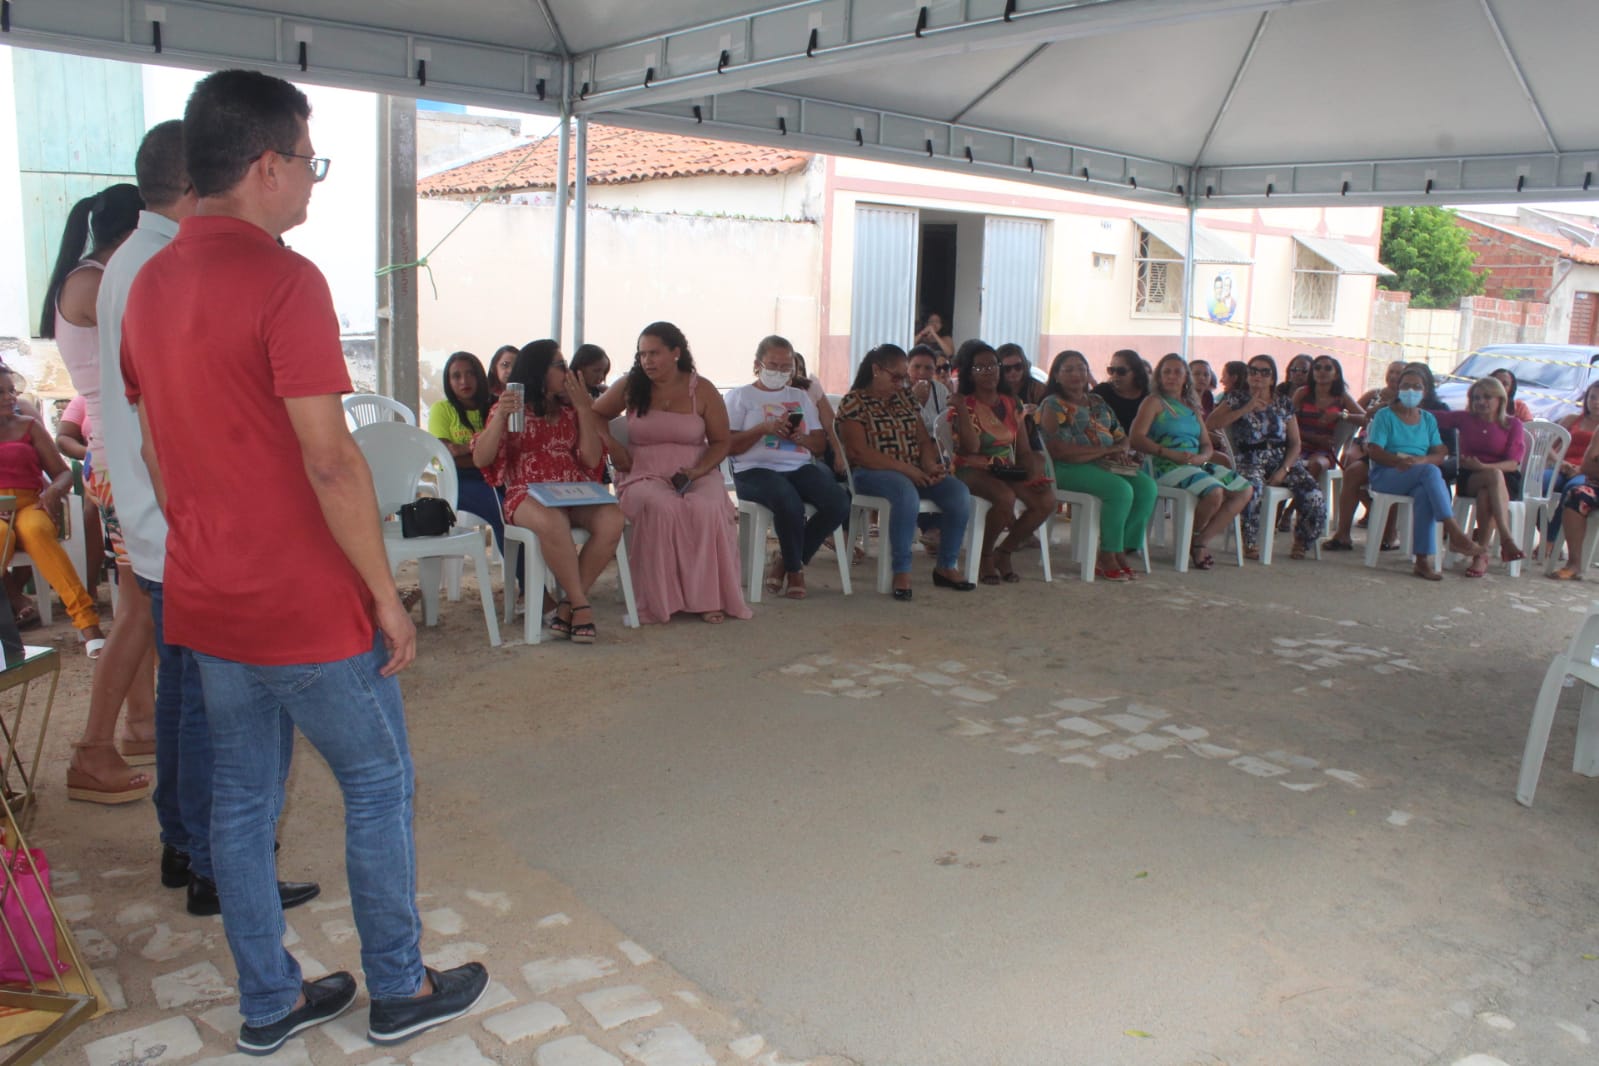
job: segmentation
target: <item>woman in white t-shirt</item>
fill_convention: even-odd
[[[804,568],[825,540],[845,523],[849,509],[849,496],[826,469],[812,460],[823,452],[825,439],[817,406],[806,392],[789,384],[795,371],[793,346],[781,336],[768,336],[758,343],[755,360],[756,382],[730,391],[725,398],[731,433],[729,455],[738,496],[771,509],[780,550],[772,556],[765,578],[766,591],[799,600],[805,596]],[[816,513],[807,519],[805,505],[816,507]]]

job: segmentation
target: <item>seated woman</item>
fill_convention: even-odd
[[[934,585],[966,592],[976,588],[955,570],[970,514],[970,493],[960,479],[948,477],[908,387],[909,375],[905,351],[888,343],[870,350],[863,358],[850,391],[842,400],[836,417],[839,434],[854,472],[855,489],[859,493],[887,498],[892,504],[887,537],[893,574],[893,597],[904,602],[912,599],[910,571],[919,499],[929,499],[940,507],[940,538],[933,578]]]
[[[493,401],[488,380],[481,362],[471,352],[457,351],[446,361],[442,375],[445,398],[434,403],[428,411],[427,427],[429,434],[440,439],[455,461],[458,488],[455,507],[484,519],[492,527],[497,547],[504,552],[501,501],[493,486],[488,483],[474,460],[473,439],[484,429]]]
[[[59,539],[59,531],[50,514],[60,507],[73,485],[72,474],[41,422],[17,412],[15,385],[10,373],[0,373],[0,495],[15,497],[14,509],[0,521],[0,541],[4,546],[0,569],[8,568],[12,551],[19,545],[29,555],[37,573],[58,593],[91,659],[97,657],[106,643],[94,604]],[[69,769],[69,788],[76,772]]]
[[[1371,420],[1366,452],[1373,491],[1409,496],[1412,500],[1412,549],[1416,555],[1414,575],[1429,580],[1442,580],[1430,564],[1435,548],[1435,524],[1443,524],[1452,551],[1471,557],[1473,567],[1484,552],[1453,518],[1450,494],[1439,467],[1447,455],[1434,414],[1424,409],[1428,380],[1415,363],[1404,369],[1398,384],[1395,404],[1381,408]]]
[[[1141,550],[1156,500],[1156,484],[1129,451],[1127,436],[1103,398],[1090,391],[1090,368],[1082,352],[1067,350],[1058,354],[1050,369],[1049,391],[1039,409],[1040,426],[1059,489],[1093,495],[1101,501],[1096,576],[1111,581],[1128,581],[1136,577],[1130,557]]]
[[[1370,465],[1365,456],[1365,438],[1357,437],[1346,450],[1343,460],[1343,475],[1338,508],[1338,526],[1330,539],[1323,543],[1324,550],[1352,550],[1352,533],[1356,511],[1363,502],[1369,505],[1368,485]],[[1410,364],[1397,361],[1389,364],[1385,372],[1385,384],[1381,389],[1369,390],[1358,403],[1366,413],[1368,427],[1377,410],[1396,404],[1400,378],[1409,369],[1414,368],[1425,383],[1421,409],[1435,414],[1448,409],[1437,397],[1434,377],[1425,364]],[[1385,551],[1398,548],[1398,541],[1395,532],[1396,514],[1391,513],[1387,525],[1381,533],[1381,548]]]
[[[1476,380],[1468,390],[1468,412],[1440,412],[1436,417],[1441,429],[1455,428],[1459,434],[1459,473],[1456,492],[1461,498],[1476,497],[1478,555],[1465,573],[1471,577],[1482,577],[1488,565],[1487,547],[1495,531],[1499,532],[1502,561],[1508,564],[1524,557],[1509,519],[1509,501],[1522,499],[1521,464],[1525,454],[1525,435],[1521,421],[1507,414],[1507,392],[1497,378],[1491,376]]]
[[[1285,398],[1291,399],[1299,390],[1310,384],[1312,377],[1313,358],[1309,354],[1301,353],[1292,357],[1284,371],[1282,383],[1277,386],[1277,391]]]
[[[1047,391],[1045,383],[1037,379],[1031,372],[1031,364],[1021,346],[1014,343],[1004,343],[994,350],[1000,362],[1000,377],[1008,392],[1027,408],[1035,408],[1042,400]],[[957,352],[957,369],[959,361],[959,353]]]
[[[1292,399],[1293,409],[1299,425],[1302,447],[1302,460],[1310,473],[1317,478],[1338,465],[1338,429],[1344,425],[1364,425],[1365,412],[1350,394],[1339,363],[1329,356],[1319,356],[1312,362],[1310,383],[1296,392]]]
[[[1525,424],[1534,420],[1533,414],[1524,401],[1517,399],[1518,379],[1510,369],[1501,368],[1491,372],[1490,376],[1498,380],[1505,390],[1508,398],[1508,411],[1510,415]]]
[[[1015,372],[1004,374],[997,351],[981,340],[964,341],[956,355],[958,394],[952,404],[957,416],[954,435],[956,475],[974,495],[990,501],[981,550],[979,578],[986,585],[1021,581],[1012,564],[1013,554],[1055,511],[1052,481],[1045,472],[1043,458],[1033,450],[1023,422],[1023,403],[1010,392]],[[1024,511],[1017,517],[1016,502],[1021,501]],[[1014,480],[1001,480],[1001,472]]]
[[[1167,354],[1156,366],[1151,395],[1143,402],[1129,432],[1130,444],[1139,452],[1151,457],[1155,476],[1160,486],[1183,489],[1196,497],[1195,530],[1189,550],[1193,566],[1204,571],[1215,567],[1209,544],[1245,509],[1254,495],[1251,484],[1235,472],[1213,462],[1211,441],[1200,419],[1185,363],[1179,355]]]
[[[734,482],[739,497],[763,505],[771,511],[779,546],[765,574],[765,591],[801,600],[806,594],[804,569],[826,539],[847,522],[850,506],[848,495],[830,473],[812,459],[824,451],[824,437],[816,405],[804,391],[792,385],[795,356],[787,339],[773,335],[759,341],[755,358],[756,382],[730,391],[725,398],[731,435],[729,449]],[[817,508],[807,520],[805,505]]]
[[[553,482],[598,482],[605,454],[601,433],[587,390],[567,368],[556,341],[540,339],[521,349],[507,382],[523,385],[523,399],[508,391],[494,404],[485,426],[473,441],[473,456],[490,484],[504,487],[503,521],[535,532],[543,559],[563,593],[549,627],[576,643],[593,644],[597,635],[588,591],[614,555],[625,524],[620,507],[613,503],[573,507],[548,507],[530,496],[529,484]],[[507,419],[525,404],[522,431],[510,431]],[[581,527],[590,537],[579,551],[571,533]]]
[[[1576,487],[1587,480],[1582,465],[1589,444],[1599,427],[1599,380],[1590,384],[1583,394],[1581,411],[1564,417],[1558,422],[1570,433],[1570,441],[1564,453],[1558,456],[1550,455],[1553,462],[1545,474],[1543,489],[1556,501],[1547,531],[1547,538],[1552,542],[1556,532],[1561,526],[1564,495],[1568,489]]]
[[[626,411],[629,458],[617,461],[621,507],[634,529],[629,549],[639,617],[644,623],[665,623],[678,612],[698,613],[706,623],[719,624],[729,616],[746,619],[752,614],[741,593],[735,512],[724,487],[719,466],[730,448],[727,409],[713,384],[699,377],[687,339],[674,324],[659,321],[646,326],[638,339],[634,367],[593,404],[596,415],[607,421]]]
[[[1208,361],[1195,359],[1188,363],[1191,386],[1200,405],[1200,412],[1204,417],[1208,417],[1214,409],[1216,401],[1215,394],[1217,380]]]
[[[93,427],[87,412],[87,400],[78,394],[69,402],[57,421],[55,443],[64,458],[82,463],[81,484],[89,484],[93,471],[93,458],[87,450]],[[85,498],[83,502],[86,545],[86,574],[82,576],[91,599],[98,600],[99,580],[105,569],[104,534],[99,506],[92,498]],[[38,620],[37,605],[25,603],[24,610],[16,615],[19,625],[27,625],[26,613],[31,611],[34,621]]]
[[[491,396],[497,399],[501,394],[521,349],[514,345],[502,345],[493,355],[488,368],[488,378]]]
[[[582,344],[574,352],[570,361],[570,368],[578,377],[593,399],[597,399],[604,393],[611,370],[611,364],[606,351],[597,344]]]
[[[1576,466],[1577,470],[1561,500],[1561,525],[1564,535],[1568,561],[1565,566],[1550,572],[1548,576],[1556,580],[1569,581],[1584,579],[1583,552],[1589,518],[1599,506],[1599,434],[1592,434]]]
[[[1236,470],[1252,484],[1255,501],[1243,514],[1245,556],[1253,560],[1261,557],[1261,537],[1273,535],[1273,517],[1260,514],[1259,499],[1266,485],[1288,487],[1297,516],[1291,558],[1304,559],[1310,547],[1325,531],[1326,503],[1317,480],[1300,460],[1302,441],[1292,402],[1277,389],[1275,360],[1264,354],[1253,357],[1248,364],[1249,394],[1228,393],[1207,422],[1207,427],[1230,432],[1235,448]]]
[[[1104,399],[1116,416],[1119,424],[1126,428],[1131,426],[1142,404],[1149,394],[1149,373],[1139,354],[1131,349],[1121,349],[1113,353],[1106,369],[1107,379],[1094,386],[1092,392]]]

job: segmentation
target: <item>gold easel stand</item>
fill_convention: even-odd
[[[18,958],[49,958],[48,943],[42,935],[43,915],[31,915],[23,904],[20,884],[29,880],[42,889],[43,883],[18,821],[30,819],[35,806],[34,782],[60,674],[60,655],[52,648],[26,647],[24,660],[0,672],[0,693],[21,690],[13,714],[0,713],[0,740],[4,745],[3,779],[9,783],[14,769],[20,789],[0,788],[0,829],[4,839],[0,859],[0,947]],[[55,957],[68,965],[66,973],[29,971],[29,981],[0,984],[0,1047],[8,1048],[0,1066],[22,1066],[40,1061],[71,1032],[97,1014],[105,997],[91,971],[87,969],[67,923],[63,921],[50,891],[41,892],[55,933]],[[27,723],[37,732],[25,766],[19,748],[30,691],[45,677],[49,678],[44,707],[37,724]]]

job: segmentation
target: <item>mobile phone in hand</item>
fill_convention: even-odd
[[[690,479],[682,472],[680,471],[673,474],[671,480],[672,486],[679,495],[683,495],[688,490],[692,483]]]
[[[790,431],[794,432],[799,430],[803,422],[804,418],[803,412],[795,410],[788,413],[787,418]]]

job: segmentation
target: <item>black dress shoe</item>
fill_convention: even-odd
[[[177,889],[186,887],[190,882],[190,859],[188,854],[170,845],[164,845],[161,862],[161,880],[164,887]]]
[[[221,913],[221,906],[215,882],[195,875],[190,882],[187,897],[187,910],[192,916],[213,916]],[[286,910],[310,901],[320,895],[320,886],[316,883],[302,883],[277,881],[277,885],[281,908]]]
[[[976,587],[974,582],[962,580],[953,580],[942,575],[935,570],[932,575],[933,583],[936,587],[941,587],[959,591],[973,591]]]

